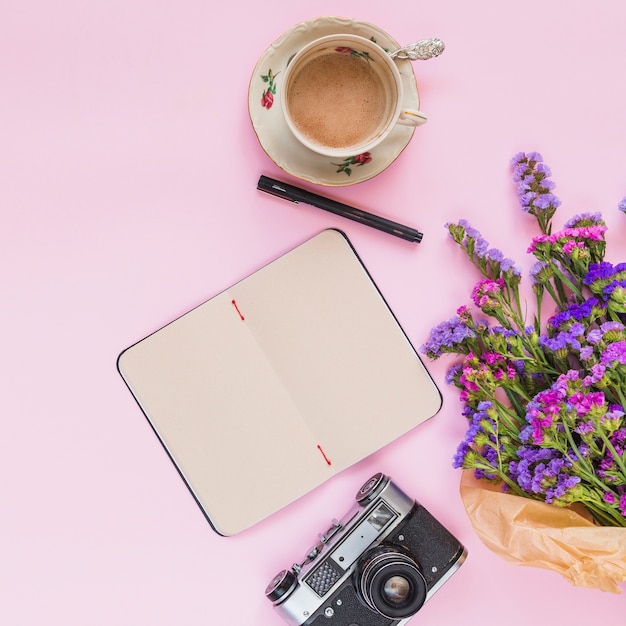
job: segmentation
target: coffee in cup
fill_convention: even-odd
[[[414,126],[425,122],[426,118],[421,112],[402,108],[403,90],[401,77],[395,63],[383,49],[374,42],[360,36],[344,34],[326,36],[314,41],[297,53],[290,62],[285,73],[281,101],[287,125],[302,144],[314,151],[333,157],[345,157],[369,151],[387,137],[397,123]]]

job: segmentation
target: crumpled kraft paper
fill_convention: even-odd
[[[495,553],[513,564],[548,569],[559,573],[575,586],[595,588],[614,593],[621,593],[622,589],[618,583],[626,581],[626,528],[595,526],[588,513],[582,509],[564,509],[548,504],[514,495],[501,493],[498,486],[474,478],[472,470],[463,470],[460,488],[461,498],[474,529],[483,543]]]

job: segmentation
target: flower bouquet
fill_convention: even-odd
[[[454,457],[454,466],[465,469],[460,490],[469,517],[480,538],[492,549],[514,563],[550,568],[558,571],[574,584],[620,592],[617,582],[626,580],[626,264],[612,264],[604,260],[606,225],[600,213],[585,213],[568,220],[560,230],[553,230],[553,219],[561,201],[554,194],[550,171],[538,153],[519,153],[511,162],[522,210],[535,217],[540,233],[533,239],[528,250],[537,260],[530,271],[534,301],[526,302],[520,294],[521,272],[514,262],[492,247],[465,219],[445,227],[483,277],[470,292],[474,307],[461,306],[453,317],[433,328],[421,351],[433,360],[450,353],[460,357],[449,370],[445,380],[459,389],[468,430]],[[626,212],[626,198],[618,207]]]

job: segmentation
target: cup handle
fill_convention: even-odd
[[[416,110],[410,109],[403,109],[400,114],[397,123],[405,126],[415,126],[423,124],[427,122],[427,117],[421,112]]]

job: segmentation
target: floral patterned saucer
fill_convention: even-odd
[[[332,34],[346,33],[359,35],[375,41],[385,49],[396,50],[401,46],[379,27],[368,23],[340,17],[320,17],[296,25],[285,33],[267,49],[257,63],[250,82],[248,104],[250,118],[261,146],[273,162],[286,172],[300,179],[327,186],[345,186],[368,180],[388,167],[400,154],[408,144],[416,127],[397,125],[386,140],[368,153],[357,155],[338,161],[316,153],[302,146],[291,133],[282,115],[279,101],[279,83],[283,72],[292,56],[302,47],[317,38]],[[399,60],[397,65],[403,80],[405,108],[419,109],[419,99],[413,67],[410,60]]]

